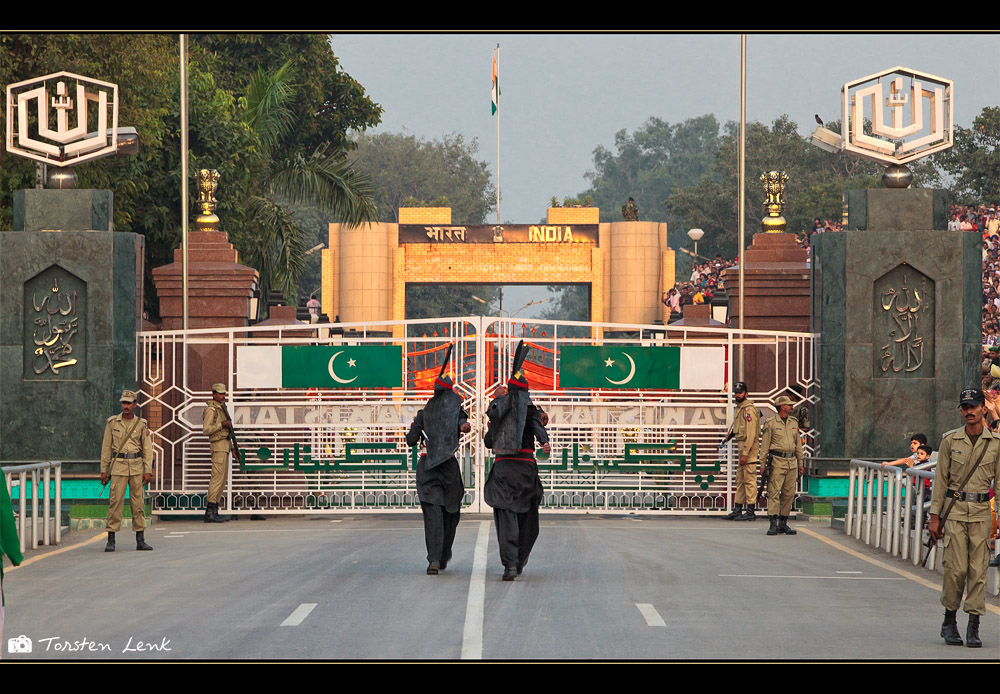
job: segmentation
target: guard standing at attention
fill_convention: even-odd
[[[144,487],[152,479],[153,452],[150,432],[146,420],[134,415],[136,392],[124,389],[121,396],[122,413],[108,418],[103,438],[101,457],[101,483],[105,485],[111,482],[107,523],[108,537],[105,552],[115,552],[115,535],[120,529],[124,504],[125,490],[128,486],[133,528],[136,533],[136,550],[153,550],[144,540],[145,519],[144,514]]]
[[[965,389],[960,395],[960,409],[965,422],[965,427],[946,432],[941,441],[932,493],[928,530],[934,540],[944,539],[944,575],[940,601],[946,610],[940,634],[948,645],[963,645],[958,631],[956,615],[965,591],[964,611],[969,615],[965,644],[973,649],[983,646],[978,633],[980,618],[985,612],[985,586],[988,560],[988,541],[991,518],[988,493],[992,488],[995,494],[1000,471],[1000,439],[985,426],[985,395],[980,389]]]
[[[796,490],[797,474],[804,474],[803,455],[798,420],[790,414],[793,407],[792,400],[786,396],[780,396],[775,402],[779,412],[765,423],[759,453],[759,464],[771,464],[768,488],[768,513],[770,524],[767,535],[785,534],[794,535],[798,533],[787,525]]]
[[[209,438],[212,462],[211,475],[206,501],[204,523],[219,523],[229,521],[229,516],[220,516],[218,512],[218,503],[224,487],[229,466],[229,458],[232,447],[231,439],[232,421],[225,407],[226,386],[222,383],[217,383],[212,386],[212,401],[208,403],[203,415],[203,433]]]
[[[746,521],[756,520],[754,511],[757,499],[757,479],[760,427],[760,413],[748,396],[748,390],[745,382],[740,381],[734,384],[733,392],[737,407],[727,439],[731,438],[735,441],[736,451],[739,457],[735,478],[735,489],[734,508],[725,518],[729,520]]]

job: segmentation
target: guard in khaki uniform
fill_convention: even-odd
[[[726,437],[734,440],[739,458],[735,476],[735,489],[734,508],[725,518],[729,520],[746,521],[755,520],[754,510],[757,498],[757,462],[759,453],[760,413],[747,396],[748,389],[744,382],[735,382],[733,391],[737,406],[732,425]]]
[[[232,423],[224,404],[227,387],[221,383],[215,383],[212,388],[212,400],[205,409],[203,417],[203,433],[209,438],[212,461],[212,469],[207,498],[204,523],[221,523],[229,520],[229,516],[219,516],[218,505],[227,476],[231,447],[230,434]]]
[[[765,423],[759,453],[759,463],[766,464],[768,453],[773,457],[768,486],[768,512],[770,523],[767,535],[785,534],[794,535],[798,533],[787,525],[796,489],[797,474],[804,474],[802,449],[797,418],[790,415],[793,405],[791,399],[786,396],[780,396],[775,402],[779,413]]]
[[[988,539],[991,520],[989,493],[991,487],[996,491],[997,480],[1000,476],[1000,439],[984,426],[985,396],[980,389],[968,389],[961,392],[960,407],[966,427],[947,432],[941,440],[932,494],[928,531],[935,540],[944,538],[944,575],[940,601],[946,611],[940,634],[948,645],[963,645],[958,632],[956,614],[965,591],[964,611],[969,615],[966,637],[966,646],[976,648],[983,646],[979,636],[979,617],[985,613],[985,588],[988,557]],[[942,527],[941,515],[946,516]]]
[[[153,550],[144,540],[145,519],[144,514],[144,487],[152,478],[153,452],[150,432],[146,421],[134,415],[136,396],[134,391],[124,390],[121,397],[122,413],[108,418],[103,438],[101,458],[101,482],[106,485],[110,477],[111,484],[107,522],[108,536],[105,552],[115,552],[115,534],[120,529],[124,504],[125,488],[128,487],[133,527],[136,532],[137,550]]]

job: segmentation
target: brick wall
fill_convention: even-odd
[[[552,225],[593,224],[598,224],[600,211],[598,207],[558,207],[556,208],[548,208],[547,213],[547,224]]]

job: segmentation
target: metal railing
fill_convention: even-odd
[[[900,525],[904,486],[902,469],[895,467],[882,467],[880,463],[853,459],[850,464],[847,513],[845,519],[845,533],[852,535],[857,539],[898,556],[902,537]]]
[[[41,497],[43,519],[42,524],[42,545],[60,544],[61,538],[61,490],[62,474],[60,461],[51,461],[16,465],[0,468],[4,479],[4,483],[11,494],[12,503],[18,502],[17,524],[20,549],[22,553],[26,550],[26,523],[29,517],[26,512],[28,503],[26,491],[31,488],[31,549],[36,548],[39,544],[39,498]],[[50,488],[54,488],[55,526],[53,543],[50,530],[53,495]],[[13,492],[16,485],[17,490],[16,498]],[[28,478],[30,474],[30,487],[28,487]],[[17,483],[13,481],[16,475]]]

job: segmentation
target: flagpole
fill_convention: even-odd
[[[496,157],[496,211],[497,219],[496,223],[499,228],[501,222],[500,199],[500,111],[499,107],[500,95],[499,81],[500,63],[500,44],[498,43],[495,50],[496,72],[495,76],[496,102],[496,124],[497,128],[496,143],[497,148]],[[498,316],[502,318],[503,287],[501,283],[499,297]]]
[[[745,381],[744,356],[744,317],[745,279],[745,133],[746,107],[746,34],[741,34],[740,106],[739,143],[738,207],[738,232],[739,242],[738,246],[739,260],[739,330],[740,334],[739,353],[739,381]]]
[[[181,126],[180,130],[181,146],[181,201],[182,291],[182,327],[184,331],[182,369],[183,367],[182,384],[186,393],[188,382],[188,351],[187,346],[189,322],[188,232],[189,219],[188,200],[188,150],[189,146],[187,88],[187,62],[188,34],[180,34],[180,110]]]

